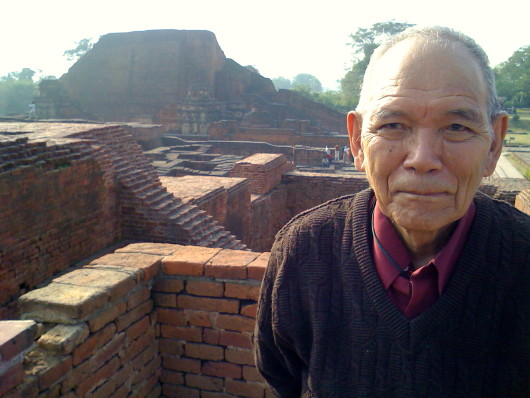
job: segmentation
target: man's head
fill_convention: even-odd
[[[360,102],[356,112],[348,114],[348,130],[357,168],[366,172],[381,209],[400,231],[436,232],[448,227],[466,212],[482,178],[493,172],[500,153],[507,126],[507,116],[499,111],[492,72],[485,54],[471,39],[444,28],[409,29],[375,51],[365,76]]]

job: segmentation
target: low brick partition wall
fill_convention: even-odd
[[[250,179],[250,190],[252,194],[264,194],[268,192],[280,183],[284,173],[294,169],[293,163],[288,163],[284,155],[278,154],[255,154],[236,163],[230,174],[231,177],[238,177]]]
[[[26,341],[16,353],[19,359],[26,350],[23,369],[19,360],[15,372],[18,378],[2,372],[6,367],[0,367],[0,380],[16,380],[3,384],[7,397],[124,397],[131,393],[136,397],[190,397],[194,398],[235,397],[265,397],[269,394],[254,365],[252,341],[259,290],[269,254],[226,249],[151,243],[134,243],[87,262],[82,266],[64,273],[41,288],[28,292],[19,299],[23,318],[33,330],[26,334]],[[0,321],[0,353],[4,359],[2,333],[11,321]],[[38,329],[34,346],[32,338]]]

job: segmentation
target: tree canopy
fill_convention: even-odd
[[[303,73],[297,75],[293,78],[292,85],[292,89],[300,91],[307,91],[313,93],[322,93],[322,85],[320,81],[314,76],[310,74]]]
[[[375,50],[383,40],[390,36],[397,34],[414,25],[408,23],[396,22],[390,21],[374,23],[370,28],[359,28],[355,33],[350,35],[351,42],[348,44],[353,48],[354,52],[353,62],[351,68],[340,81],[342,93],[344,97],[343,102],[349,105],[352,110],[358,103],[362,81],[371,56]]]
[[[494,70],[496,81],[497,92],[499,96],[506,99],[505,105],[517,107],[530,107],[530,44],[517,49],[508,60],[495,67]]]
[[[28,105],[32,102],[37,90],[36,85],[32,79],[36,72],[28,68],[23,68],[21,71],[8,73],[6,76],[0,77],[0,115],[8,116],[19,115],[25,115],[28,111]]]
[[[76,47],[72,49],[64,51],[63,55],[70,61],[77,60],[87,53],[92,48],[94,44],[93,45],[92,39],[84,38],[77,42],[76,43]]]

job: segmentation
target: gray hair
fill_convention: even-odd
[[[493,71],[490,66],[488,57],[484,50],[471,38],[459,32],[449,28],[440,26],[426,27],[417,27],[416,26],[407,29],[399,34],[392,36],[385,41],[376,49],[372,55],[364,76],[363,82],[369,81],[375,65],[380,58],[390,49],[395,45],[400,42],[410,38],[419,38],[432,43],[438,43],[444,45],[459,45],[466,49],[475,59],[478,63],[481,70],[488,89],[488,102],[490,122],[502,111],[495,87],[495,79]],[[368,95],[363,83],[360,95],[360,99],[357,109],[361,114],[364,110]]]

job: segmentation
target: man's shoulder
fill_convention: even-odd
[[[494,199],[484,194],[479,193],[476,197],[476,202],[483,213],[485,212],[494,219],[501,229],[507,231],[511,230],[515,233],[525,236],[528,241],[530,242],[527,237],[530,236],[530,215],[524,213],[505,201]]]
[[[335,226],[343,225],[348,215],[356,211],[356,202],[368,202],[371,192],[370,190],[365,190],[358,193],[342,196],[328,201],[300,213],[291,219],[277,234],[277,239],[291,235],[309,234],[314,235],[316,231]],[[364,208],[368,209],[368,205]]]

